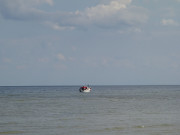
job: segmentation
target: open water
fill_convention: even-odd
[[[0,87],[0,135],[9,135],[13,134],[24,135],[180,135],[180,86],[92,86],[92,93],[78,93],[79,86],[50,86],[46,87],[42,87]]]

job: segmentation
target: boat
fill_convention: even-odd
[[[88,86],[83,86],[79,88],[79,91],[82,92],[87,93],[91,91],[91,88]]]

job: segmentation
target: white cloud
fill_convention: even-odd
[[[108,27],[118,27],[116,26],[125,27],[129,27],[142,23],[146,22],[147,18],[148,18],[143,8],[134,6],[131,6],[131,0],[112,0],[108,2],[110,3],[104,4],[105,3],[99,4],[93,7],[89,7],[82,11],[68,12],[59,11],[55,12],[49,12],[42,10],[38,9],[38,5],[43,4],[45,3],[50,5],[53,6],[53,0],[12,0],[0,0],[0,14],[6,19],[29,21],[36,21],[42,23],[44,23],[55,30],[72,30],[76,28],[77,27],[81,28],[82,27],[88,28],[89,26]]]
[[[60,30],[58,31],[67,30],[73,30],[76,28],[73,26],[61,26],[57,23],[51,22],[46,22],[45,24],[55,30]]]
[[[61,53],[58,53],[60,54],[57,54],[57,58],[60,60],[64,60],[62,61],[66,60],[65,56]]]
[[[75,20],[77,24],[91,25],[95,25],[108,27],[120,25],[133,25],[137,23],[142,23],[146,21],[147,19],[147,15],[143,12],[142,12],[144,9],[138,7],[132,6],[128,6],[131,4],[131,0],[113,0],[106,4],[100,4],[96,6],[88,8],[83,11],[77,11],[74,13],[78,16],[77,17]]]
[[[88,8],[85,10],[84,15],[88,17],[89,20],[98,20],[98,21],[104,18],[110,17],[115,14],[119,11],[123,9],[124,9],[128,8],[126,6],[131,3],[131,0],[127,0],[126,2],[116,1],[110,1],[110,3],[106,5],[102,4],[98,5],[94,7]]]
[[[179,26],[179,23],[175,21],[172,19],[162,19],[161,23],[163,24],[161,25],[168,26]]]

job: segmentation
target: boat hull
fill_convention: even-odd
[[[91,88],[87,87],[89,88],[85,89],[80,88],[79,90],[80,92],[87,93],[91,91]]]

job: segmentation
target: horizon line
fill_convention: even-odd
[[[180,86],[180,84],[91,84],[93,85],[88,84],[88,85],[93,86]],[[70,86],[68,87],[73,86],[83,86],[79,84],[75,85],[69,85],[71,84],[67,85],[0,85],[0,87],[57,87]]]

